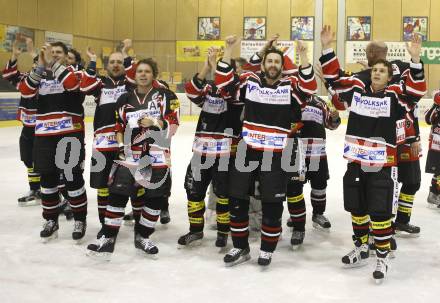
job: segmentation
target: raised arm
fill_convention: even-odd
[[[94,51],[89,47],[88,48],[86,53],[89,59],[89,64],[81,80],[80,85],[80,91],[88,95],[95,95],[99,94],[100,90],[102,87],[102,81],[97,77],[96,72],[96,61],[97,57]]]

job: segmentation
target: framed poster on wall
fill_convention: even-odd
[[[27,47],[26,40],[29,38],[34,40],[34,30],[29,28],[14,26],[4,25],[0,24],[0,52],[11,52],[14,41],[17,41],[17,46],[21,49],[26,51]]]
[[[411,40],[413,35],[416,34],[420,35],[422,39],[422,41],[427,41],[428,33],[428,17],[420,17],[408,16],[404,16],[403,19],[403,41],[409,41]]]
[[[291,18],[291,40],[314,40],[314,17],[312,16],[296,16]]]
[[[243,27],[244,33],[243,31],[243,36],[244,40],[265,40],[266,38],[266,17],[244,17]]]
[[[219,40],[220,38],[220,17],[199,17],[198,20],[198,40]]]
[[[349,16],[347,18],[346,37],[346,41],[367,41],[371,40],[371,16]]]

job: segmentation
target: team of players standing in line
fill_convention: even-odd
[[[249,197],[259,195],[262,210],[261,243],[258,265],[269,266],[282,231],[281,222],[283,203],[286,199],[290,216],[287,223],[292,229],[291,247],[297,248],[304,242],[306,211],[303,189],[305,182],[310,181],[314,226],[327,230],[332,226],[325,216],[327,182],[329,174],[325,148],[326,129],[336,129],[340,123],[338,110],[350,109],[344,147],[344,157],[349,161],[344,178],[344,208],[352,214],[354,249],[341,259],[346,266],[363,266],[372,252],[378,256],[373,276],[378,283],[383,280],[388,270],[390,251],[395,250],[394,231],[418,236],[420,228],[409,223],[414,196],[420,186],[420,142],[416,104],[426,92],[423,65],[420,61],[421,41],[417,35],[408,47],[411,63],[385,61],[387,46],[374,41],[367,47],[368,69],[352,75],[343,72],[330,45],[335,36],[326,25],[321,33],[322,53],[317,74],[326,85],[333,107],[315,95],[317,83],[304,46],[298,41],[296,50],[301,66],[294,65],[288,51],[284,53],[276,48],[276,35],[248,62],[242,58],[232,59],[232,53],[238,42],[235,36],[227,37],[223,58],[217,62],[215,49],[210,49],[204,66],[185,86],[187,97],[201,109],[193,145],[193,155],[184,180],[188,203],[189,232],[178,239],[179,246],[192,246],[203,238],[206,190],[211,183],[216,196],[217,232],[216,247],[226,248],[229,232],[234,246],[223,258],[227,267],[249,260]],[[170,142],[179,124],[179,100],[164,82],[157,80],[158,68],[154,60],[146,59],[135,62],[127,55],[132,42],[126,39],[122,51],[110,54],[106,77],[96,76],[96,56],[90,48],[87,52],[90,62],[86,70],[80,68],[80,55],[59,42],[43,46],[38,55],[34,55],[34,67],[27,75],[17,71],[17,60],[20,50],[15,47],[2,76],[17,85],[22,95],[18,115],[24,126],[20,138],[20,157],[28,169],[30,193],[18,201],[25,204],[41,197],[45,223],[40,235],[45,242],[57,236],[59,214],[63,212],[75,220],[72,238],[80,242],[86,230],[87,198],[82,175],[85,156],[84,141],[84,111],[82,105],[85,95],[93,95],[97,104],[94,120],[94,134],[90,186],[97,189],[99,218],[102,225],[95,242],[87,247],[89,255],[109,257],[113,252],[128,200],[132,202],[135,247],[152,256],[158,255],[158,247],[149,239],[160,216],[162,223],[169,223],[168,201],[171,191]],[[432,125],[426,172],[434,174],[428,200],[430,204],[440,205],[440,175],[437,166],[440,149],[440,95],[436,93],[432,107],[426,114],[426,122]],[[147,162],[144,168],[135,172],[132,163]],[[79,160],[71,166],[66,167],[75,156]],[[399,195],[397,181],[403,184]],[[394,223],[391,218],[397,213]]]

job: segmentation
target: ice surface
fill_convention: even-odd
[[[73,223],[60,218],[59,239],[43,245],[38,238],[42,223],[41,207],[18,208],[16,200],[19,195],[27,191],[26,170],[20,161],[18,149],[19,127],[0,128],[0,157],[1,161],[0,194],[2,207],[0,233],[0,302],[205,302],[370,302],[435,302],[440,279],[440,242],[438,237],[440,226],[440,211],[427,208],[427,198],[431,175],[423,174],[421,190],[417,194],[411,222],[421,226],[421,236],[417,239],[398,239],[397,258],[391,261],[391,267],[387,281],[381,286],[375,285],[371,277],[375,264],[373,257],[368,266],[357,269],[342,269],[340,258],[352,248],[350,215],[343,210],[342,195],[342,178],[347,163],[342,157],[344,125],[338,131],[328,132],[328,150],[331,179],[329,181],[327,214],[333,226],[329,234],[314,230],[311,223],[310,188],[305,186],[308,213],[306,239],[301,250],[294,252],[290,249],[290,232],[286,227],[269,269],[262,271],[256,263],[260,241],[253,241],[251,245],[252,261],[234,268],[225,268],[222,261],[223,255],[214,246],[215,232],[206,228],[204,241],[201,247],[189,250],[177,250],[177,238],[188,231],[186,207],[186,197],[183,185],[186,168],[191,156],[191,147],[195,122],[183,122],[174,139],[172,148],[173,176],[173,187],[170,201],[171,223],[165,226],[159,224],[152,238],[159,247],[159,260],[151,260],[139,255],[134,248],[132,227],[122,226],[111,262],[102,264],[85,256],[85,248],[95,237],[99,227],[96,203],[96,191],[88,188],[89,207],[88,228],[84,243],[78,246],[73,244],[71,238]],[[425,165],[429,128],[422,128],[422,139],[425,155],[422,159],[422,170]],[[92,125],[87,123],[87,151],[91,154]],[[283,216],[283,226],[287,217],[286,209]],[[88,168],[84,176],[88,184]]]

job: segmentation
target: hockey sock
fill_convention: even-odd
[[[229,207],[229,199],[227,198],[220,198],[220,196],[217,200],[216,206],[217,224],[217,232],[227,234],[229,231],[230,218]]]
[[[398,203],[396,222],[402,223],[404,224],[408,224],[410,220],[415,194],[419,188],[420,186],[419,184],[413,185],[409,185],[403,184],[400,193]]]
[[[132,207],[134,222],[135,220],[135,225],[134,229],[136,233],[138,231],[140,227],[140,223],[142,207],[144,206],[145,202],[145,188],[139,188],[135,196],[130,197]]]
[[[262,202],[262,212],[263,214],[261,232],[261,250],[268,252],[273,252],[276,248],[279,238],[281,234],[282,230],[281,224],[282,224],[281,220],[283,209],[283,203],[266,203]]]
[[[127,203],[129,198],[126,196],[121,195],[112,193],[110,193],[109,198],[109,202],[106,209],[103,230],[104,235],[107,237],[116,237],[118,233],[123,220],[123,218],[125,211],[125,207]]]
[[[355,237],[363,244],[368,242],[369,233],[370,217],[367,215],[359,214],[355,214],[353,213],[351,214],[352,218],[352,226]]]
[[[311,196],[311,202],[313,209],[313,214],[321,214],[321,215],[325,212],[326,206],[326,189],[318,189],[312,188],[310,198]]]
[[[371,223],[374,237],[374,241],[376,249],[376,253],[377,257],[381,258],[385,258],[388,254],[390,250],[390,240],[393,233],[392,222],[391,218],[379,217],[371,216]]]
[[[302,184],[301,188],[293,192],[292,191],[288,192],[287,201],[287,209],[289,210],[290,218],[293,224],[293,228],[298,231],[305,231],[306,223],[306,203],[304,200],[304,195],[302,192]]]
[[[40,182],[41,182],[41,196],[43,212],[43,218],[47,220],[51,220],[58,221],[58,208],[60,203],[58,189],[58,176],[55,174],[42,174]]]
[[[98,207],[99,221],[102,223],[100,224],[104,224],[105,215],[107,204],[108,206],[109,193],[109,189],[107,188],[101,188],[97,190],[97,201]]]
[[[248,239],[249,235],[249,214],[248,216],[249,208],[249,200],[241,199],[231,197],[229,198],[230,218],[230,224],[231,236],[233,243],[234,248],[238,248],[243,249],[249,247]]]
[[[169,197],[166,197],[166,199],[164,199],[161,207],[161,211],[168,211],[169,209]]]
[[[188,214],[190,226],[190,232],[199,232],[203,231],[204,225],[205,200],[194,201],[188,200],[187,205]]]
[[[84,186],[84,180],[81,172],[73,172],[73,181],[66,180],[66,186],[68,194],[68,199],[73,212],[75,222],[76,221],[85,221],[87,216],[87,199],[86,190]]]
[[[40,174],[39,174],[35,172],[33,167],[29,167],[27,168],[28,180],[29,186],[31,190],[39,190],[40,188]]]
[[[160,209],[163,204],[163,200],[167,198],[163,197],[157,197],[155,198],[150,198],[146,200],[144,205],[142,209],[141,216],[139,223],[139,233],[142,237],[147,238],[154,232],[156,223],[159,217],[160,213]]]
[[[64,199],[68,199],[68,193],[67,191],[65,178],[63,174],[61,173],[60,173],[58,185],[59,192],[60,192]]]

